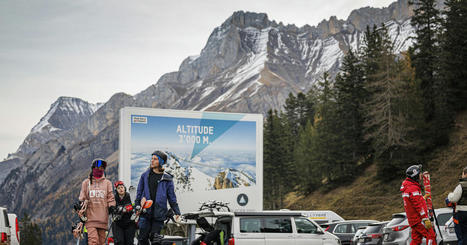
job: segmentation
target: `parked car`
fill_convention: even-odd
[[[323,245],[340,245],[339,238],[331,233],[326,232],[315,222],[309,219],[299,211],[269,211],[247,212],[223,212],[207,210],[189,213],[183,215],[186,220],[195,220],[198,225],[204,230],[203,234],[190,244],[194,245],[198,245],[201,241],[210,237],[220,237],[218,234],[222,233],[223,243],[231,245],[264,245],[268,244]],[[206,218],[215,218],[215,224],[209,224]]]
[[[0,207],[0,245],[10,245],[11,241],[11,234],[9,220],[6,208]]]
[[[360,227],[370,225],[368,224],[379,222],[376,220],[345,220],[347,221],[342,221],[331,223],[326,224],[322,225],[328,227],[324,230],[336,235],[340,239],[342,244],[345,245],[350,245],[353,237],[358,229]]]
[[[392,219],[386,226],[383,230],[383,245],[405,245],[411,243],[411,230],[405,213],[396,213],[398,214],[393,214]],[[441,236],[435,221],[434,226],[436,234],[438,245],[442,240],[442,236],[444,239],[444,234],[443,230],[445,230],[445,224],[452,216],[452,208],[442,208],[438,209],[435,209],[435,213],[439,224],[438,224],[441,231]]]
[[[385,222],[381,222],[370,224],[366,227],[366,228],[362,233],[362,234],[358,240],[358,245],[380,245],[382,244],[383,232],[383,228],[390,222],[388,221],[383,221]]]
[[[361,236],[363,233],[363,232],[366,228],[366,226],[363,226],[359,227],[351,241],[351,245],[357,245],[358,241],[358,240]]]
[[[18,219],[16,214],[10,213],[8,213],[9,222],[10,226],[11,238],[11,245],[19,245],[20,243],[20,232]]]
[[[457,245],[458,243],[457,235],[456,234],[454,228],[454,224],[452,216],[445,224],[444,229],[442,229],[443,237],[443,243],[449,245]]]

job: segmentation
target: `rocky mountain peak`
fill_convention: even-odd
[[[30,134],[26,138],[20,146],[14,155],[23,157],[33,152],[39,148],[41,144],[47,142],[52,138],[60,136],[63,132],[71,129],[78,125],[91,116],[99,108],[101,104],[92,104],[78,98],[61,96],[50,107],[47,113],[41,119],[31,130]]]
[[[259,29],[263,29],[269,26],[271,23],[268,18],[267,14],[263,13],[248,12],[240,11],[235,11],[232,16],[227,19],[222,25],[223,28],[229,26],[234,26],[242,29],[248,27],[253,27]]]

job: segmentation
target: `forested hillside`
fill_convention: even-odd
[[[412,22],[416,35],[413,45],[407,52],[397,53],[394,40],[390,39],[386,26],[366,28],[363,47],[358,50],[350,50],[344,58],[340,73],[333,79],[325,73],[320,82],[306,93],[290,94],[283,109],[279,111],[269,111],[264,128],[264,163],[265,209],[275,209],[289,207],[304,209],[320,208],[337,210],[349,217],[358,217],[364,214],[377,218],[386,217],[401,205],[397,193],[406,169],[411,165],[422,163],[427,170],[434,171],[434,194],[445,194],[447,185],[454,185],[461,169],[467,162],[461,157],[442,157],[447,154],[462,155],[462,147],[457,148],[462,141],[457,135],[462,134],[462,124],[456,121],[456,117],[463,123],[465,115],[461,113],[467,106],[467,68],[466,27],[467,1],[449,0],[445,2],[447,9],[439,11],[432,0],[421,0],[415,7]],[[443,198],[435,196],[435,204],[441,205]],[[449,174],[442,173],[449,166]]]

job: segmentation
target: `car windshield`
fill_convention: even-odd
[[[370,223],[366,222],[368,223],[354,223],[354,225],[357,229],[364,226],[366,226]]]
[[[439,225],[444,226],[447,221],[452,217],[452,213],[444,213],[442,214],[438,214],[437,217],[437,221]]]
[[[387,227],[389,227],[400,224],[401,223],[406,219],[405,216],[401,216],[397,215],[398,216],[394,216],[392,220],[387,224]]]
[[[379,233],[381,228],[381,225],[371,225],[367,227],[364,232],[366,234],[372,234]]]

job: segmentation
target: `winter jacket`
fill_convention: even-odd
[[[459,184],[454,190],[454,191],[448,194],[448,201],[452,203],[457,203],[456,208],[456,212],[461,211],[467,211],[467,179],[460,179],[460,183]]]
[[[164,173],[161,179],[158,183],[156,197],[153,203],[153,207],[149,210],[148,214],[157,220],[162,221],[166,219],[166,215],[168,210],[167,206],[167,202],[168,202],[176,215],[180,215],[180,211],[178,205],[175,193],[174,191],[173,176],[167,173]],[[149,169],[142,174],[138,184],[137,191],[136,199],[135,201],[136,205],[140,205],[141,200],[144,196],[147,200],[151,200],[149,189],[149,173],[153,170]]]
[[[114,191],[114,195],[116,203],[117,208],[119,207],[123,207],[124,210],[127,205],[132,205],[130,196],[128,192],[125,192],[125,194],[122,200],[116,191]],[[116,220],[115,223],[121,227],[125,228],[127,226],[131,223],[134,223],[134,221],[130,220],[130,218],[132,214],[132,212],[124,212],[119,220]]]
[[[88,200],[88,205],[86,211],[86,215],[88,219],[86,222],[86,228],[97,228],[108,229],[108,207],[116,205],[112,188],[112,183],[104,177],[97,179],[93,178],[92,185],[89,179],[84,180],[82,183],[79,199],[81,201]]]
[[[400,189],[402,193],[402,197],[404,202],[404,206],[408,220],[410,226],[412,227],[422,222],[422,219],[428,218],[428,211],[425,199],[424,199],[421,191],[421,187],[419,183],[407,177],[406,180],[404,180]]]

